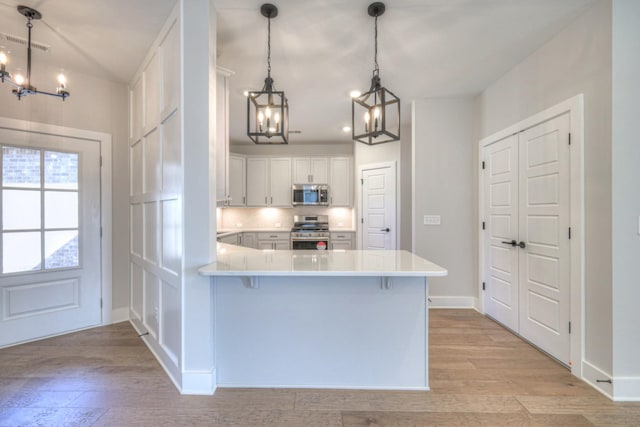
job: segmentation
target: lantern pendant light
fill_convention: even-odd
[[[390,91],[383,87],[379,76],[378,53],[378,19],[385,11],[385,5],[379,1],[369,5],[368,14],[375,19],[375,47],[373,75],[369,91],[359,96],[352,98],[352,139],[369,145],[373,145],[400,140],[400,99]]]
[[[20,14],[27,18],[28,37],[27,52],[27,67],[26,78],[19,73],[12,74],[7,71],[6,67],[8,60],[8,55],[0,50],[0,79],[3,83],[7,82],[14,87],[13,94],[17,96],[18,100],[27,95],[32,94],[42,94],[62,98],[63,102],[70,94],[66,87],[66,78],[63,73],[57,76],[58,85],[55,93],[37,90],[32,84],[31,77],[31,70],[32,62],[31,60],[32,52],[31,31],[33,26],[32,21],[41,19],[42,15],[40,12],[27,6],[20,5],[16,7]]]
[[[288,144],[289,122],[289,112],[288,101],[283,91],[275,90],[274,82],[271,76],[271,44],[270,40],[271,28],[271,19],[277,17],[278,9],[274,4],[262,4],[260,11],[262,15],[268,19],[268,44],[267,75],[262,91],[248,91],[247,98],[247,136],[256,144]]]

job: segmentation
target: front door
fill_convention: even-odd
[[[0,132],[0,296],[0,347],[101,324],[100,203],[100,146],[98,142],[3,128]]]
[[[396,180],[394,163],[389,165],[364,168],[361,173],[362,199],[362,250],[396,249],[396,190]]]

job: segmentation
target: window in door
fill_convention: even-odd
[[[1,196],[0,259],[0,271],[2,275],[19,273],[72,268],[80,266],[79,230],[79,157],[77,153],[18,147],[2,145],[0,165],[2,169]]]

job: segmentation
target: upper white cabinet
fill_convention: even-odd
[[[228,187],[229,185],[229,198],[225,205],[226,206],[246,206],[246,184],[245,180],[246,174],[246,161],[245,157],[234,154],[230,154],[229,159],[229,170],[228,174],[229,178]]]
[[[313,183],[318,184],[328,184],[328,170],[329,163],[328,158],[318,157],[305,157],[303,158],[293,158],[293,184],[309,184]]]
[[[229,181],[229,135],[228,131],[229,123],[229,78],[233,75],[232,71],[221,67],[217,67],[216,82],[216,139],[215,143],[216,147],[216,203],[225,205],[230,196]]]
[[[270,193],[269,192],[268,178],[269,168],[269,158],[246,158],[246,206],[268,206]]]
[[[269,176],[270,188],[270,205],[280,207],[292,207],[292,194],[291,171],[291,158],[270,158],[270,172]]]
[[[330,160],[330,174],[329,185],[330,205],[335,206],[352,207],[353,174],[351,157],[332,157]]]
[[[291,158],[272,158],[248,157],[246,160],[246,206],[260,206],[291,207]]]

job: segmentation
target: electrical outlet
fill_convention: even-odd
[[[423,220],[423,224],[426,225],[440,225],[441,223],[441,216],[439,215],[424,215]]]

